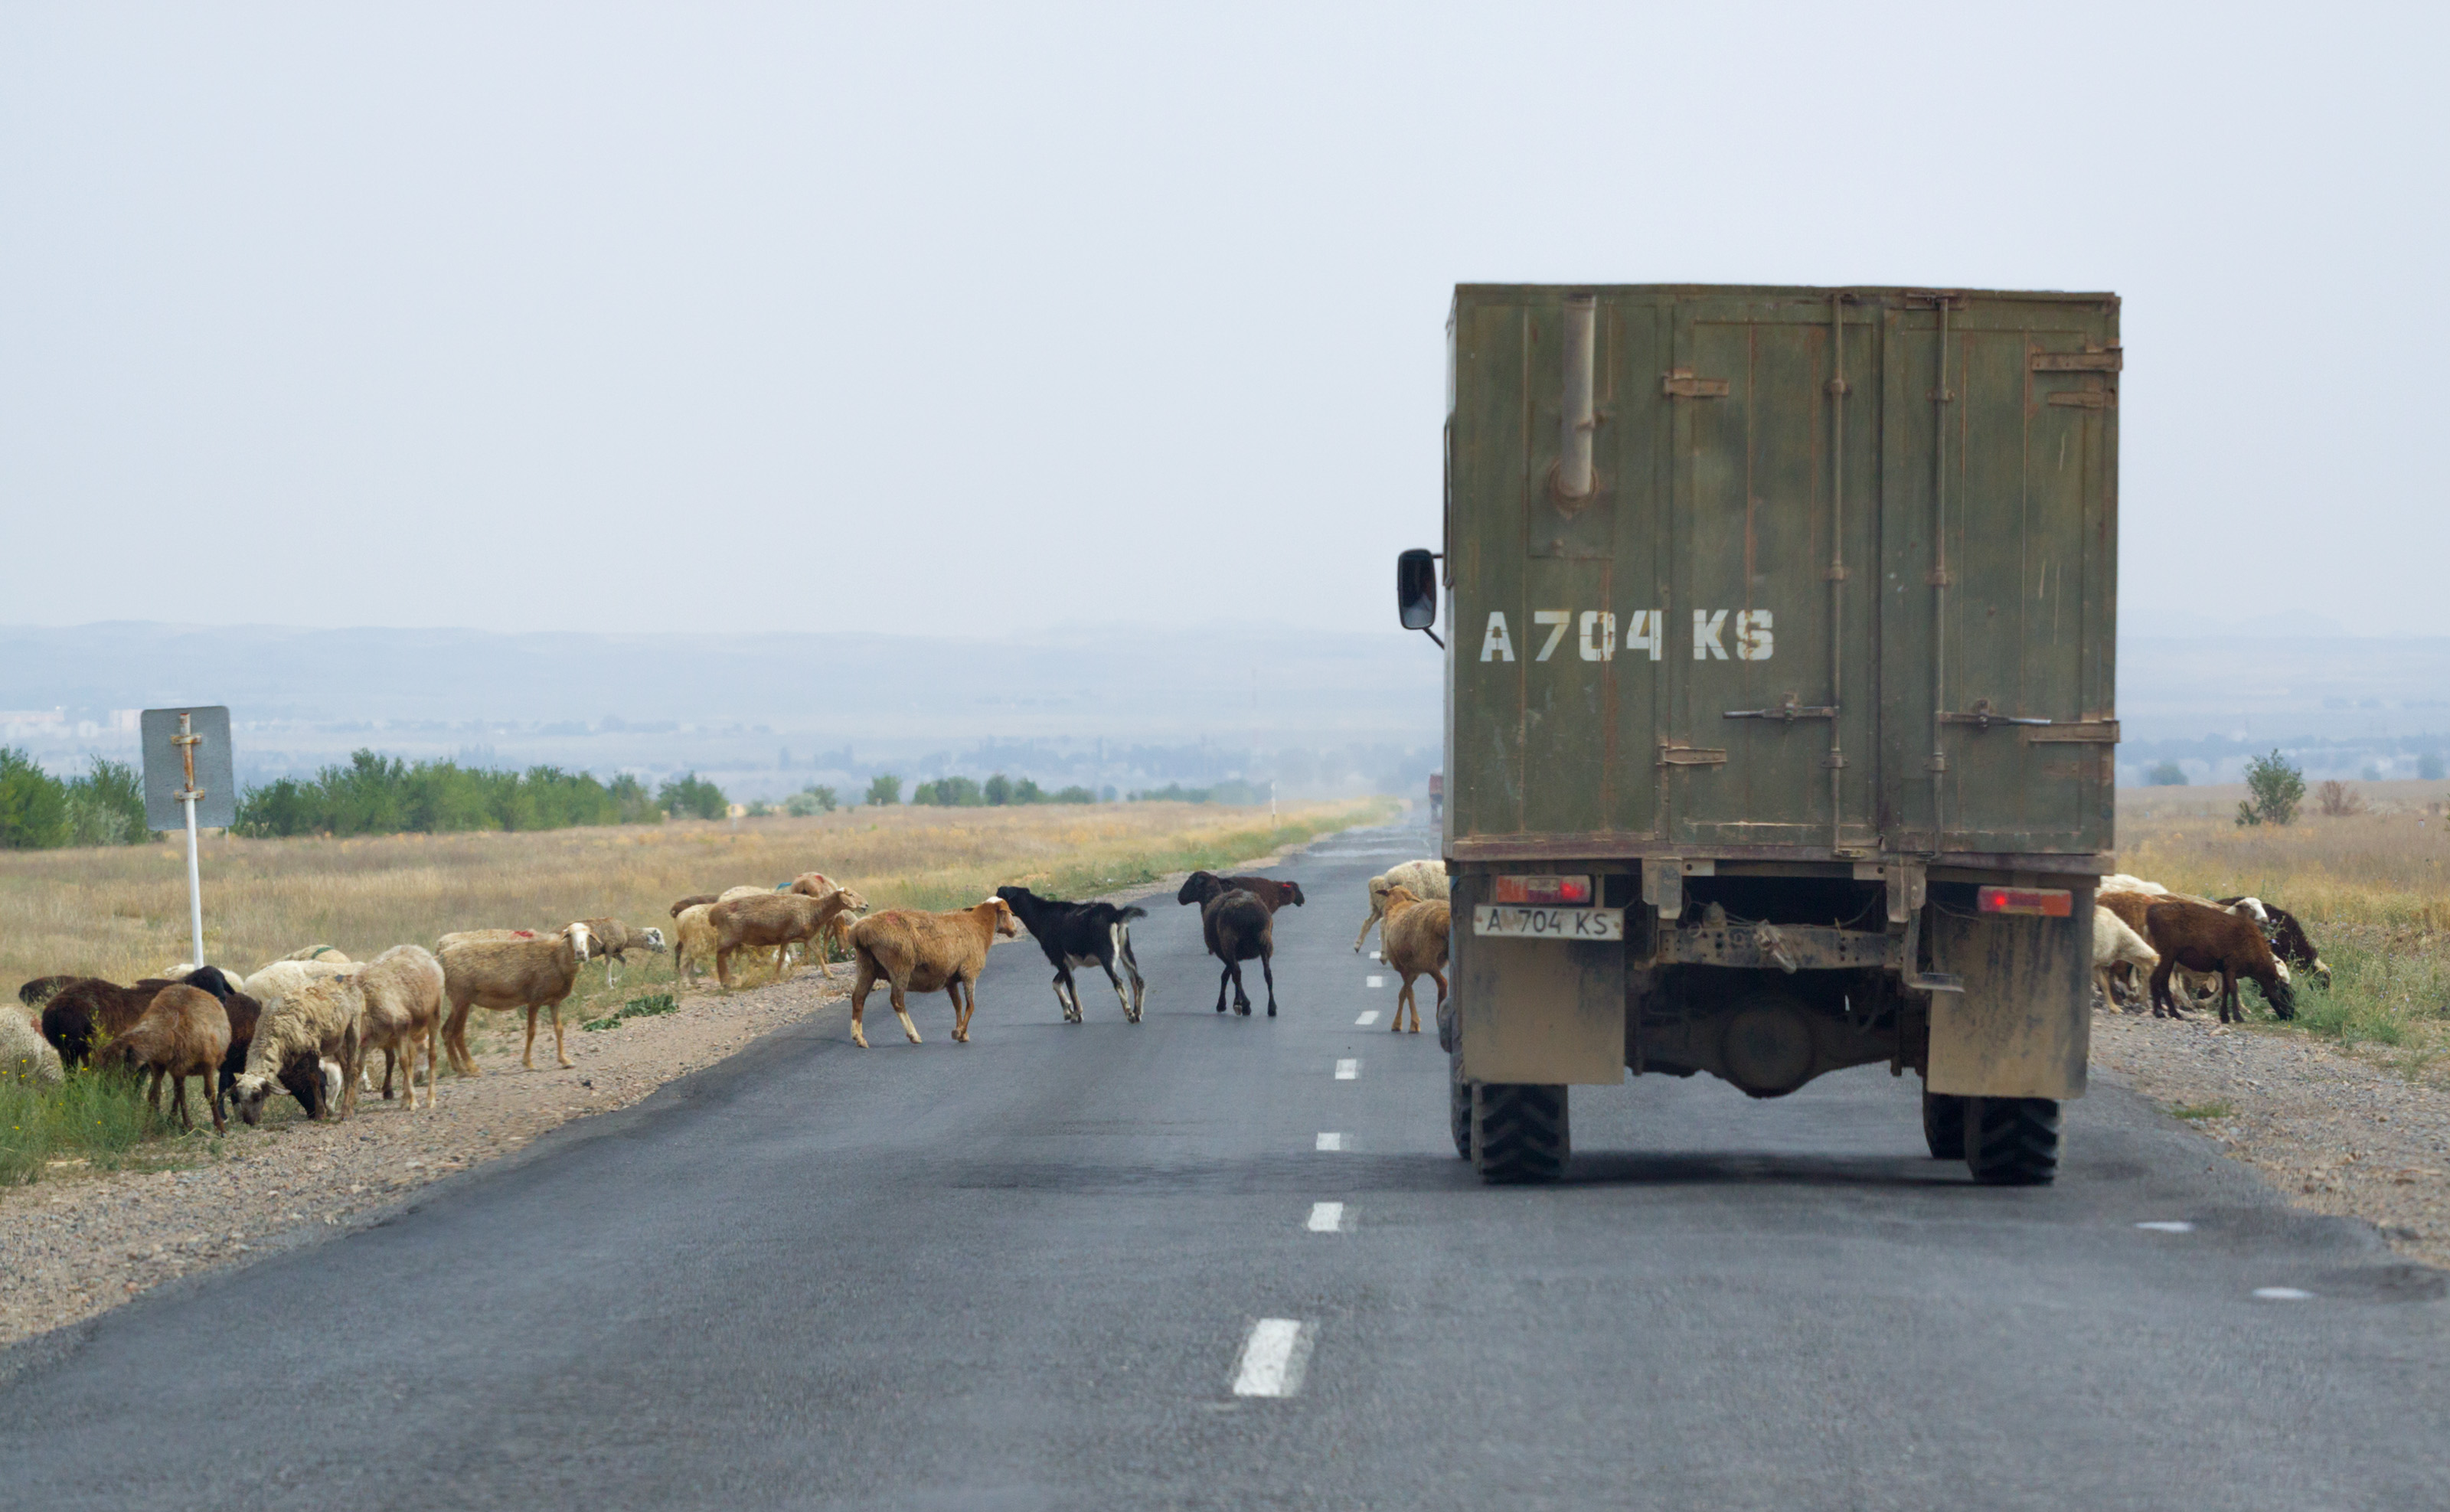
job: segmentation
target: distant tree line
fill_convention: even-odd
[[[1016,781],[1000,772],[989,777],[983,784],[963,776],[952,776],[919,784],[910,796],[912,804],[943,806],[1001,806],[1010,804],[1090,804],[1097,800],[1088,787],[1074,785],[1054,792],[1047,792],[1027,776]]]
[[[360,749],[346,766],[324,766],[313,779],[282,778],[246,790],[239,807],[236,833],[258,837],[462,832],[479,830],[534,831],[575,826],[660,822],[666,816],[714,819],[727,815],[729,803],[720,788],[692,772],[651,792],[640,779],[625,773],[606,783],[590,774],[539,765],[521,771],[464,767],[449,760],[410,762]]]
[[[1237,779],[1229,779],[1208,787],[1185,787],[1178,784],[1170,784],[1164,788],[1134,791],[1128,795],[1132,802],[1156,802],[1164,801],[1247,806],[1264,803],[1270,799],[1267,785]]]
[[[22,748],[0,748],[0,849],[29,849],[141,843],[148,839],[141,775],[133,766],[94,757],[86,776],[68,779],[52,777]]]

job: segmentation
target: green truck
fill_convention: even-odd
[[[2112,295],[1887,288],[1460,285],[1450,309],[1443,552],[1405,552],[1397,566],[1402,623],[1448,635],[1443,851],[1452,888],[1451,1119],[1456,1148],[1489,1180],[1554,1179],[1571,1153],[1567,1087],[1707,1072],[1760,1098],[1782,1095],[1829,1071],[1881,1062],[1918,1074],[1929,1150],[1995,1185],[2048,1182],[2057,1168],[2060,1102],[2083,1095],[2087,1069],[2093,892],[2112,851],[2119,300]]]

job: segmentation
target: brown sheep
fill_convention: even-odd
[[[2144,937],[2162,959],[2150,980],[2155,1016],[2181,1014],[2168,990],[2168,979],[2175,967],[2220,975],[2220,1015],[2222,1022],[2244,1021],[2235,982],[2241,974],[2256,981],[2279,1018],[2294,1018],[2295,1003],[2286,967],[2276,960],[2266,940],[2251,919],[2202,903],[2161,901],[2147,911]]]
[[[1307,902],[1299,883],[1288,881],[1279,881],[1254,875],[1231,875],[1220,878],[1228,886],[1251,893],[1266,906],[1272,916],[1285,906],[1303,906]]]
[[[437,954],[443,970],[449,1009],[443,1031],[444,1047],[455,1069],[467,1076],[480,1075],[466,1045],[466,1023],[471,1007],[479,1006],[499,1011],[525,1010],[527,1033],[521,1064],[532,1071],[537,1010],[550,1007],[558,1064],[564,1069],[574,1065],[567,1054],[559,1008],[574,985],[579,968],[592,952],[592,940],[584,924],[574,922],[553,936],[533,939],[445,938]]]
[[[1409,889],[1397,883],[1388,888],[1381,930],[1383,959],[1402,979],[1390,1033],[1402,1029],[1407,1006],[1410,1011],[1410,1033],[1419,1034],[1420,1025],[1414,983],[1418,976],[1429,975],[1438,983],[1437,1006],[1443,1006],[1449,988],[1442,971],[1448,962],[1451,907],[1448,902],[1417,899]]]
[[[1232,986],[1236,1013],[1247,1018],[1252,1005],[1245,990],[1239,962],[1256,958],[1261,962],[1268,992],[1268,1017],[1278,1014],[1273,987],[1273,911],[1263,899],[1213,873],[1192,872],[1177,894],[1177,904],[1200,906],[1204,941],[1209,952],[1223,962],[1216,1011],[1225,1012],[1228,983]]]
[[[67,1070],[82,1065],[100,1043],[134,1025],[162,989],[176,984],[195,985],[218,997],[230,986],[227,979],[217,968],[205,967],[176,977],[146,978],[126,988],[96,978],[70,979],[65,986],[56,989],[43,1007],[39,1024],[44,1037],[57,1050]]]
[[[957,1017],[951,1037],[957,1042],[968,1042],[968,1026],[975,1008],[975,984],[996,937],[1017,938],[1021,927],[1009,905],[1000,898],[991,898],[966,909],[940,913],[890,910],[863,919],[849,930],[858,973],[852,991],[852,1038],[862,1049],[868,1048],[863,1027],[865,998],[880,977],[888,982],[891,1006],[910,1043],[921,1043],[921,1037],[907,1012],[906,993],[944,990],[953,1002]]]
[[[118,1035],[94,1056],[97,1070],[123,1068],[138,1074],[153,1073],[146,1099],[157,1115],[161,1112],[160,1094],[165,1075],[174,1082],[173,1107],[184,1129],[194,1126],[185,1102],[185,1081],[190,1075],[200,1078],[217,1134],[226,1130],[219,1076],[230,1040],[230,1024],[221,998],[200,987],[176,983],[161,990],[135,1023]]]
[[[715,904],[707,916],[715,935],[715,954],[718,981],[729,987],[731,959],[740,949],[776,949],[778,973],[783,967],[781,953],[792,944],[811,944],[834,919],[856,905],[857,895],[837,887],[819,898],[792,892],[762,892]]]
[[[700,905],[710,905],[719,901],[718,895],[702,894],[690,896],[676,901],[671,905],[670,916],[676,921],[689,908]]]

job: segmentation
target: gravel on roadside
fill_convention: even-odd
[[[2363,1219],[2378,1228],[2398,1252],[2423,1263],[2450,1269],[2450,1090],[2363,1062],[2300,1036],[2221,1023],[2211,1017],[2179,1020],[2096,1011],[2092,1022],[2091,1063],[2201,1133],[2228,1156],[2252,1167],[2292,1204],[2326,1213]]]

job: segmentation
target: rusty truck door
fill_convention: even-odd
[[[1876,598],[1868,569],[1876,561],[1879,331],[1876,314],[1837,294],[1825,300],[1767,296],[1678,301],[1671,363],[1650,380],[1672,406],[1671,602],[1663,604],[1668,692],[1657,762],[1675,840],[1713,847],[1762,844],[1875,850]]]

